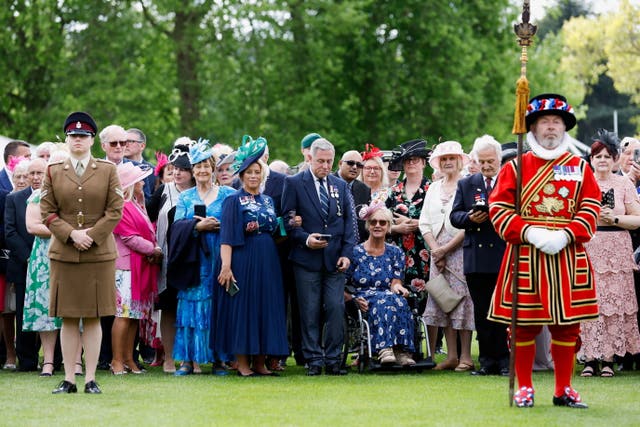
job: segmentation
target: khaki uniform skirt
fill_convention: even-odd
[[[115,260],[96,262],[71,263],[50,259],[50,296],[49,315],[53,317],[82,318],[94,318],[115,315],[116,309],[115,270]]]

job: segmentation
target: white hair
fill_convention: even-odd
[[[334,147],[332,143],[326,139],[322,138],[320,138],[315,140],[312,144],[310,148],[311,156],[314,157],[319,150],[327,151],[331,151],[334,155],[335,157],[335,151]]]
[[[476,161],[478,161],[478,152],[487,150],[488,149],[494,149],[495,152],[498,159],[501,159],[502,148],[501,144],[491,135],[486,134],[482,136],[475,139],[474,144],[472,150],[470,154],[472,158]]]

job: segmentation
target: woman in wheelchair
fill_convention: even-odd
[[[371,326],[371,342],[372,350],[378,353],[378,359],[381,364],[399,364],[405,366],[416,365],[412,355],[414,351],[414,327],[411,312],[405,297],[410,293],[403,285],[405,258],[403,251],[397,247],[386,243],[385,238],[390,231],[393,218],[391,211],[386,208],[383,202],[373,201],[370,206],[364,206],[360,212],[360,218],[366,221],[365,226],[369,233],[369,239],[355,247],[348,275],[352,287],[355,291],[353,296],[358,306]]]

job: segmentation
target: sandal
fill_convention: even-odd
[[[54,374],[53,363],[51,362],[43,362],[42,366],[42,370],[39,376],[42,377],[50,377]],[[44,369],[46,365],[51,365],[52,367],[51,372],[46,372]]]
[[[595,371],[593,367],[588,365],[582,370],[582,371],[580,375],[582,377],[592,377],[595,375]]]
[[[613,362],[602,362],[602,367],[600,375],[601,377],[608,378],[614,377]]]
[[[451,360],[446,360],[437,364],[433,369],[434,370],[454,370],[458,365],[459,364],[457,359],[453,359]]]
[[[184,376],[189,375],[193,373],[193,368],[191,364],[189,363],[182,363],[179,368],[175,371],[174,375],[177,376]]]
[[[471,371],[475,370],[475,367],[473,363],[461,362],[456,367],[454,370],[456,372],[462,372]]]

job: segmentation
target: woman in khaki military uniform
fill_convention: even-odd
[[[122,216],[123,198],[115,165],[108,161],[93,158],[90,153],[97,127],[90,115],[82,112],[69,114],[65,122],[64,128],[71,158],[48,166],[41,198],[41,211],[43,222],[50,230],[52,235],[49,253],[50,261],[50,315],[64,318],[60,336],[66,377],[52,393],[75,393],[75,353],[81,341],[85,354],[85,393],[102,393],[95,381],[95,375],[102,335],[99,317],[115,315],[115,261],[117,253],[112,231]],[[80,331],[80,319],[82,319],[82,335]]]

